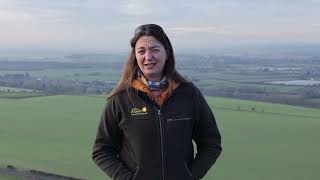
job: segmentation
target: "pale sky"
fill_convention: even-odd
[[[182,49],[196,49],[246,44],[255,43],[320,43],[320,0],[199,0],[160,0],[154,1],[148,0],[48,0],[0,0],[0,50],[13,49],[57,49],[87,51],[98,51],[115,52],[129,49],[129,41],[133,34],[135,28],[141,24],[154,23],[161,25],[167,33],[175,48]]]

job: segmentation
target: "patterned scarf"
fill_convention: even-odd
[[[155,91],[165,89],[168,85],[168,81],[165,76],[159,81],[151,81],[147,80],[147,78],[140,72],[142,71],[138,71],[138,76],[141,81],[144,82],[146,81],[148,83],[145,85],[148,85],[151,91]]]
[[[167,79],[165,78],[167,77],[163,77],[161,81],[157,81],[153,82],[148,80],[148,82],[147,80],[150,90],[152,91],[164,89],[167,87],[168,83]]]

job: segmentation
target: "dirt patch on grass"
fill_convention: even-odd
[[[0,167],[0,176],[3,175],[10,176],[23,179],[26,180],[85,180],[83,179],[72,177],[64,176],[56,174],[41,171],[30,169],[32,170],[25,170],[19,169],[11,165],[6,166],[8,167]]]

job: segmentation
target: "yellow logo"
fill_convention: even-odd
[[[145,107],[144,106],[141,110],[137,108],[133,108],[131,111],[131,115],[133,116],[142,115],[146,115],[147,113],[147,108]]]

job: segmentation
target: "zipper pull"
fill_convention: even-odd
[[[158,114],[160,117],[161,113],[160,109],[158,109],[158,110]]]

